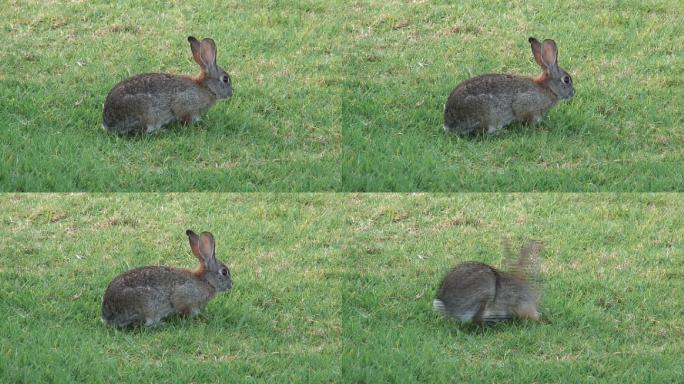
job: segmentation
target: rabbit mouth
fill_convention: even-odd
[[[559,96],[558,94],[559,99],[564,100],[568,100],[573,98],[575,94],[575,93],[574,89],[570,89],[569,91],[565,92],[560,92]]]

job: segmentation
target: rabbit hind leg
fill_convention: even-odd
[[[142,300],[144,300],[144,304],[141,306],[140,321],[144,327],[151,327],[159,325],[162,319],[169,315],[170,310],[163,305],[161,305],[156,301],[154,297],[150,297],[146,295],[143,295]]]
[[[154,134],[159,132],[163,125],[173,120],[169,116],[157,114],[151,111],[146,111],[143,121],[144,121],[143,129],[146,134]]]
[[[503,118],[493,111],[483,108],[482,115],[480,122],[480,128],[483,133],[489,134],[493,134],[501,131],[507,124],[507,120]]]
[[[178,286],[175,288],[171,295],[170,300],[173,310],[185,316],[191,316],[199,313],[200,309],[210,298],[211,294],[199,288],[195,284],[189,283]]]
[[[145,133],[148,134],[153,134],[158,133],[162,125],[157,123],[158,124],[148,124],[145,129]]]
[[[485,300],[481,302],[480,303],[477,310],[472,319],[473,323],[474,323],[480,326],[484,325],[486,319],[484,316],[486,310],[487,304],[487,300]]]
[[[144,324],[142,324],[146,327],[151,327],[156,326],[160,324],[161,319],[154,317],[148,317],[147,319],[146,317]]]
[[[534,125],[539,123],[543,120],[543,115],[550,105],[548,105],[542,95],[532,92],[528,92],[519,94],[512,104],[512,111],[516,120],[529,125]]]
[[[171,110],[175,118],[185,124],[189,125],[200,121],[202,116],[206,111],[207,108],[197,108],[196,105],[201,104],[199,105],[205,104],[205,100],[202,100],[200,96],[199,96],[191,92],[189,93],[185,93],[176,97],[175,99],[171,101]]]
[[[517,117],[524,124],[532,126],[538,124],[542,121],[542,117],[541,115],[534,112],[526,112]]]

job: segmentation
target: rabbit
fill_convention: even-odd
[[[110,283],[105,292],[102,304],[102,320],[106,325],[120,327],[152,326],[157,324],[163,319],[173,314],[194,315],[218,292],[228,291],[233,287],[229,268],[215,257],[215,243],[212,233],[204,232],[199,235],[190,230],[186,231],[192,252],[199,259],[200,265],[193,269],[184,269],[161,266],[150,266],[133,269],[119,275]]]
[[[548,39],[541,43],[532,36],[529,40],[536,63],[543,69],[543,73],[536,78],[502,74],[488,74],[475,77],[461,83],[452,91],[446,102],[444,113],[444,130],[448,133],[456,133],[464,135],[494,133],[514,122],[521,122],[531,124],[540,122],[544,114],[560,100],[567,100],[574,96],[573,78],[557,64],[557,47],[554,41]]]
[[[437,296],[433,303],[433,309],[455,320],[463,322],[472,322],[479,325],[517,318],[540,321],[540,314],[537,308],[539,296],[537,284],[533,280],[536,276],[534,270],[543,245],[536,241],[532,241],[525,247],[521,249],[520,254],[516,263],[508,256],[510,271],[506,273],[484,263],[476,262],[466,262],[458,265],[446,274],[438,291]],[[509,247],[506,241],[504,250],[508,251]]]
[[[110,91],[106,98],[103,113],[103,128],[107,131],[123,134],[144,132],[149,134],[157,132],[162,126],[175,121],[180,121],[189,124],[199,121],[201,117],[217,100],[230,98],[233,93],[231,78],[216,62],[216,45],[212,39],[206,38],[200,42],[191,35],[188,39],[194,59],[200,67],[200,74],[194,77],[161,73],[151,73],[134,76],[119,83]]]

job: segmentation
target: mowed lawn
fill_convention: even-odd
[[[0,119],[2,144],[0,151],[0,189],[7,191],[309,191],[339,189],[340,128],[339,121],[341,62],[337,47],[344,42],[336,19],[341,2],[286,3],[253,1],[187,1],[183,2],[91,1],[14,1],[3,4],[0,25],[6,46],[0,55]],[[214,38],[217,46],[217,61],[232,77],[234,96],[230,101],[219,101],[197,125],[172,125],[156,137],[130,138],[106,134],[101,128],[103,103],[109,90],[120,81],[138,73],[159,72],[196,75],[200,67],[192,59],[187,36]]]
[[[681,1],[624,2],[608,4],[596,1],[486,3],[481,2],[319,1],[285,2],[266,1],[106,2],[59,2],[13,1],[3,7],[0,29],[4,32],[6,46],[0,53],[0,189],[7,191],[590,191],[681,191],[684,136],[682,129],[684,32],[684,6]],[[473,140],[447,135],[442,130],[443,105],[455,84],[475,75],[492,72],[538,75],[527,41],[529,36],[557,40],[560,64],[574,77],[576,97],[555,107],[541,124],[534,127],[514,126],[499,136]],[[102,107],[106,94],[118,82],[134,74],[159,71],[181,74],[196,74],[186,36],[215,38],[219,63],[233,76],[234,98],[216,104],[201,122],[192,126],[172,125],[156,137],[120,138],[100,130]]]
[[[681,214],[684,202],[679,195],[595,194],[475,194],[444,195],[433,194],[357,196],[354,213],[348,228],[354,240],[349,253],[353,259],[343,284],[342,308],[343,376],[346,382],[509,383],[563,383],[612,382],[617,383],[680,382],[684,376],[682,364],[684,327],[682,301],[684,295],[684,220]],[[432,311],[432,302],[443,275],[455,265],[471,259],[502,267],[501,239],[508,236],[516,249],[530,239],[538,239],[546,245],[541,258],[542,302],[541,308],[544,324],[515,323],[503,324],[482,331],[448,322]]]
[[[217,382],[678,382],[684,376],[680,358],[684,352],[681,298],[684,287],[682,200],[676,195],[595,194],[450,194],[126,194],[26,195],[6,194],[0,198],[1,218],[7,233],[0,241],[0,309],[4,315],[0,325],[0,381],[5,382]],[[155,329],[121,331],[106,327],[99,320],[102,293],[110,280],[123,271],[142,265],[195,266],[184,232],[187,228],[212,231],[217,241],[217,255],[231,267],[234,289],[213,299],[199,316],[189,319],[171,318]],[[541,262],[544,324],[509,323],[482,330],[449,322],[431,311],[431,303],[442,275],[455,264],[470,259],[501,265],[500,240],[507,235],[516,247],[532,237],[546,243]]]
[[[227,194],[7,195],[0,197],[3,228],[12,234],[0,241],[0,309],[4,314],[0,326],[0,382],[104,382],[313,382],[329,382],[339,377],[337,354],[340,346],[340,258],[337,244],[341,240],[338,208],[323,196]],[[117,274],[145,264],[195,268],[197,261],[190,252],[185,230],[211,231],[216,239],[216,256],[231,268],[233,290],[216,296],[195,319],[172,318],[156,328],[123,332],[103,325],[100,320],[101,300],[106,286]]]
[[[358,13],[345,24],[345,33],[351,41],[348,57],[349,91],[342,100],[343,188],[349,191],[641,191],[683,190],[684,184],[681,168],[684,159],[684,64],[684,3],[680,1],[570,1],[556,2],[534,1],[494,2],[470,1],[449,2],[433,1],[370,1],[355,3]],[[446,135],[443,131],[443,105],[455,85],[471,77],[487,73],[510,73],[535,76],[542,72],[534,61],[528,41],[529,36],[557,41],[560,65],[572,75],[576,92],[574,99],[558,104],[537,127],[514,125],[498,136],[475,140]]]

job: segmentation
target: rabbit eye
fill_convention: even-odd
[[[562,79],[563,83],[568,84],[570,84],[570,77],[568,76],[564,76]]]
[[[228,77],[227,75],[224,75],[221,77],[221,81],[224,83],[228,83]]]
[[[222,274],[220,275],[227,276],[228,274],[228,273],[227,269],[223,268],[224,269],[221,269],[220,273]]]

